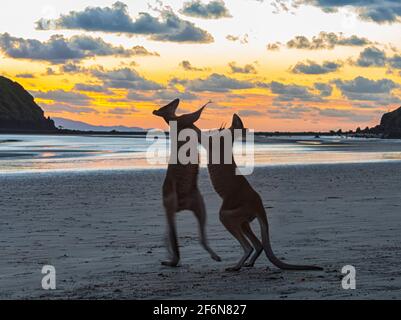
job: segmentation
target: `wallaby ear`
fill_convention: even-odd
[[[204,105],[203,107],[198,110],[198,111],[191,113],[182,115],[177,118],[177,120],[178,124],[182,127],[188,127],[195,123],[200,117],[205,107]]]
[[[231,129],[243,129],[245,128],[243,123],[240,117],[236,114],[234,114],[232,120]]]
[[[176,115],[175,113],[180,101],[179,99],[176,99],[174,100],[165,106],[160,108],[160,109],[153,111],[153,114],[159,116],[163,117],[168,120],[170,120],[176,117]]]

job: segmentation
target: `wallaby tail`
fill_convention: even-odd
[[[257,217],[259,222],[261,226],[262,236],[262,243],[265,253],[267,257],[270,261],[272,263],[277,267],[281,269],[288,270],[323,270],[323,268],[317,266],[303,265],[298,265],[288,264],[278,259],[275,255],[272,249],[270,241],[268,221],[264,209]]]

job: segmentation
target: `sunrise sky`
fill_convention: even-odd
[[[401,105],[401,3],[397,0],[344,1],[328,0],[227,0],[152,1],[124,0],[119,2],[98,0],[38,0],[32,1],[14,0],[2,5],[0,12],[0,74],[19,82],[32,94],[48,116],[66,118],[99,125],[122,125],[149,128],[165,128],[164,124],[150,112],[177,97],[181,98],[180,112],[194,110],[209,100],[213,101],[198,124],[205,128],[212,128],[229,121],[233,112],[240,113],[249,128],[266,131],[290,131],[344,129],[353,129],[377,124],[382,113]]]

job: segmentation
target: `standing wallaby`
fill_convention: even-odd
[[[209,253],[214,260],[221,261],[220,257],[209,247],[206,235],[205,224],[206,226],[206,211],[203,198],[198,188],[197,181],[199,169],[199,163],[180,164],[178,154],[175,154],[178,163],[169,163],[163,187],[163,203],[167,218],[168,229],[169,249],[171,256],[171,260],[162,262],[163,265],[176,267],[180,258],[177,239],[175,219],[175,214],[180,211],[185,210],[189,210],[193,211],[199,223],[200,241],[202,245]],[[180,131],[184,129],[193,128],[195,122],[199,119],[204,107],[193,113],[176,116],[176,110],[180,101],[178,98],[167,105],[153,112],[154,115],[162,117],[168,124],[172,121],[176,121],[177,125],[177,137]],[[179,148],[186,142],[176,141],[172,141],[177,145],[176,149],[171,149],[172,152],[178,152]],[[170,157],[174,156],[170,153]],[[195,141],[196,145],[199,142]]]
[[[263,250],[270,261],[279,268],[290,270],[322,270],[322,267],[312,266],[287,264],[278,259],[273,252],[270,242],[269,233],[269,229],[266,212],[260,196],[252,187],[244,176],[237,173],[238,168],[234,160],[232,153],[234,138],[234,130],[244,130],[244,126],[239,116],[234,114],[231,127],[228,129],[220,129],[219,133],[224,130],[230,130],[231,163],[225,163],[224,152],[228,148],[224,144],[221,139],[217,149],[210,146],[211,137],[207,136],[196,127],[197,133],[201,138],[201,142],[208,152],[208,171],[214,188],[223,201],[220,211],[220,220],[226,228],[240,243],[244,251],[244,255],[237,264],[233,267],[225,269],[228,271],[236,271],[240,270],[242,266],[252,267]],[[252,230],[249,224],[256,218],[259,222],[261,227],[262,237],[262,244]],[[213,156],[212,152],[218,152],[220,161],[216,164],[210,163]],[[255,251],[252,257],[245,263],[254,251],[248,240],[253,244]]]

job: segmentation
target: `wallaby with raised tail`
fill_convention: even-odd
[[[176,164],[171,161],[168,165],[167,172],[163,185],[162,191],[163,195],[163,203],[167,217],[168,231],[168,246],[171,257],[170,261],[162,261],[163,265],[175,267],[179,264],[180,256],[178,245],[175,218],[176,213],[183,210],[192,210],[198,220],[201,245],[207,250],[212,258],[217,261],[221,261],[220,257],[212,250],[208,244],[205,227],[206,227],[206,211],[203,198],[198,188],[197,182],[199,170],[199,163],[181,164],[178,155],[178,149],[186,142],[178,141],[173,141],[171,145],[176,144],[177,148],[171,148],[170,158],[177,160]],[[204,107],[194,113],[184,114],[177,117],[176,110],[180,101],[177,99],[167,105],[157,110],[153,111],[154,115],[162,117],[168,125],[172,121],[176,121],[177,129],[177,138],[181,130],[190,128],[194,129],[194,123],[199,119]],[[193,142],[198,144],[198,140]]]
[[[242,121],[238,115],[234,114],[232,120],[231,128],[225,129],[220,129],[218,134],[223,135],[221,131],[225,130],[229,130],[230,136],[231,159],[225,163],[225,153],[227,147],[223,144],[228,143],[226,139],[215,148],[211,147],[211,136],[204,133],[195,126],[199,137],[201,137],[201,142],[208,152],[208,171],[215,191],[219,194],[223,201],[219,214],[220,220],[226,228],[239,242],[244,250],[244,254],[236,265],[225,270],[230,271],[239,271],[243,266],[250,267],[254,266],[255,262],[263,250],[264,250],[267,257],[274,265],[281,269],[292,270],[324,270],[320,267],[316,266],[288,264],[280,260],[273,252],[270,241],[267,215],[261,197],[252,187],[244,176],[239,174],[237,166],[232,152],[234,140],[234,130],[240,130],[243,134],[245,129]],[[261,227],[262,239],[262,243],[252,230],[250,224],[256,217]],[[221,161],[216,164],[212,163],[213,156],[213,152],[221,153],[217,158]],[[251,257],[253,250],[254,246],[255,251]]]

